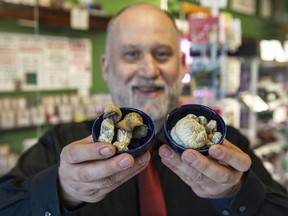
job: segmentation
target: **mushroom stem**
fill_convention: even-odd
[[[100,134],[98,138],[99,141],[103,142],[107,142],[112,143],[112,142],[114,135],[114,129],[115,127],[112,119],[108,118],[107,118],[102,121],[100,130]]]
[[[98,140],[102,142],[107,142],[112,143],[114,135],[114,132],[115,124],[121,119],[122,115],[120,108],[113,104],[108,104],[104,109],[103,120],[101,124],[100,133]]]
[[[117,141],[112,144],[118,149],[116,150],[123,151],[128,150],[128,146],[132,138],[132,132],[127,131],[123,129],[119,129],[117,133]]]
[[[115,127],[117,127],[117,136],[116,140],[113,144],[117,149],[119,151],[124,151],[128,150],[128,146],[132,138],[139,139],[146,136],[148,132],[148,126],[144,124],[141,115],[135,112],[130,112],[121,120],[122,116],[122,112],[121,112],[120,108],[113,104],[110,104],[105,107],[99,135],[98,140],[99,141],[112,143],[114,138],[115,132]]]

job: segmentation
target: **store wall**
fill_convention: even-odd
[[[234,18],[238,18],[241,20],[242,28],[242,32],[244,37],[256,39],[258,41],[262,39],[277,39],[282,40],[286,37],[283,33],[279,31],[280,27],[283,28],[287,28],[288,26],[287,15],[283,16],[281,20],[277,20],[275,15],[273,11],[271,17],[264,17],[260,15],[260,1],[256,1],[257,3],[256,10],[254,15],[247,15],[242,13],[236,12],[232,10],[229,7],[226,9],[221,10],[232,14]],[[288,8],[287,2],[285,8]],[[275,9],[271,9],[272,11]]]
[[[280,20],[276,20],[276,16],[273,8],[272,16],[268,18],[262,17],[260,14],[260,0],[256,0],[256,11],[253,16],[240,13],[234,11],[229,8],[229,0],[227,9],[221,9],[221,10],[232,14],[235,18],[239,18],[242,22],[242,26],[243,36],[247,38],[258,40],[265,39],[277,39],[284,40],[285,36],[282,31],[280,33],[279,28],[288,28],[288,16],[285,14]],[[146,2],[151,3],[157,6],[160,6],[162,0],[126,0],[122,1],[104,0],[97,0],[97,3],[101,4],[104,12],[108,15],[112,15],[116,13],[122,8],[132,3],[142,2]],[[175,0],[168,0],[168,10],[178,17],[179,14],[181,1]],[[188,0],[182,2],[190,2],[197,5],[199,1]],[[285,9],[288,10],[288,5],[286,2]]]
[[[133,3],[135,3],[140,2],[138,3],[145,2],[150,3],[155,5],[158,6],[160,5],[161,0],[123,0],[119,1],[111,0],[97,0],[96,2],[100,4],[101,4],[102,8],[106,15],[112,15],[116,13],[122,8],[127,6]]]
[[[3,32],[19,33],[24,34],[34,34],[39,32],[40,35],[62,36],[72,38],[81,38],[90,39],[92,43],[92,69],[93,73],[92,78],[92,83],[91,94],[102,93],[107,93],[108,91],[107,87],[105,82],[103,82],[101,74],[100,59],[101,54],[104,52],[105,42],[105,31],[87,31],[73,30],[69,28],[59,27],[55,27],[40,25],[38,31],[33,28],[19,26],[15,21],[0,20],[0,31]],[[43,125],[38,127],[28,127],[12,129],[0,130],[0,146],[4,144],[8,143],[13,151],[19,154],[24,150],[22,145],[24,140],[40,136],[49,129],[50,125]],[[0,97],[15,97],[22,96],[27,97],[28,103],[35,104],[38,96],[51,95],[77,93],[77,90],[51,90],[41,91],[40,93],[33,91],[18,91],[12,92],[0,92]]]
[[[24,34],[38,34],[43,35],[60,36],[72,38],[83,38],[91,40],[92,44],[92,55],[93,59],[92,64],[93,77],[92,80],[93,84],[91,89],[91,93],[97,93],[104,92],[104,93],[108,92],[106,85],[103,81],[101,76],[100,55],[104,52],[105,46],[105,35],[106,35],[105,31],[90,31],[74,30],[70,28],[66,27],[56,27],[41,25],[39,25],[39,30],[32,28],[19,26],[15,21],[0,20],[0,31],[3,32],[19,33]]]

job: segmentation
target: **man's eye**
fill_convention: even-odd
[[[157,60],[162,61],[168,60],[172,54],[171,52],[165,51],[158,51],[154,53],[154,56]]]
[[[128,60],[133,60],[139,58],[140,54],[138,51],[126,51],[128,52],[124,52],[124,58]]]

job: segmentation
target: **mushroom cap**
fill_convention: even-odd
[[[205,127],[207,132],[210,133],[218,131],[217,130],[217,122],[214,120],[210,120],[206,125]]]
[[[183,146],[190,148],[196,149],[205,146],[205,143],[207,139],[207,134],[204,126],[202,125],[196,120],[187,115],[178,121],[175,126],[175,132],[177,136],[176,137],[180,139],[182,143],[178,143],[180,146],[183,142]],[[177,142],[176,140],[173,141]]]
[[[104,109],[104,112],[103,119],[107,118],[111,118],[115,125],[121,118],[122,116],[122,113],[119,107],[114,104],[107,104]]]
[[[148,133],[148,126],[144,124],[139,126],[134,127],[133,131],[132,132],[132,137],[135,138],[139,139],[145,137]]]
[[[117,127],[123,129],[123,130],[132,132],[135,127],[138,126],[142,126],[143,124],[143,120],[139,113],[134,112],[130,112],[132,113],[128,113],[119,123],[118,121]]]

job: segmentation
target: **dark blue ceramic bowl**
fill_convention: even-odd
[[[172,129],[179,120],[184,117],[188,114],[193,114],[197,116],[205,116],[208,120],[216,120],[217,124],[217,131],[221,132],[222,136],[218,144],[221,144],[226,136],[227,128],[226,130],[226,125],[224,121],[220,115],[212,109],[206,106],[197,104],[187,104],[176,108],[171,111],[167,116],[164,125],[164,130],[168,143],[172,148],[180,153],[181,153],[187,149],[187,148],[177,144],[173,140],[170,134],[171,129]],[[209,154],[208,153],[208,149],[198,149],[199,152],[205,155]]]
[[[148,127],[148,134],[144,137],[140,139],[132,139],[128,147],[130,149],[126,151],[117,151],[116,154],[127,153],[131,154],[134,158],[138,157],[143,154],[148,150],[152,143],[155,134],[154,125],[152,120],[147,114],[140,110],[134,108],[126,107],[122,107],[121,109],[120,107],[122,114],[122,118],[127,114],[131,112],[136,112],[141,115],[144,125],[145,123]],[[94,142],[98,142],[98,137],[100,133],[100,129],[103,118],[103,114],[101,114],[94,122],[92,126],[92,135]],[[116,132],[115,135],[116,137]],[[114,138],[113,141],[114,143]]]

